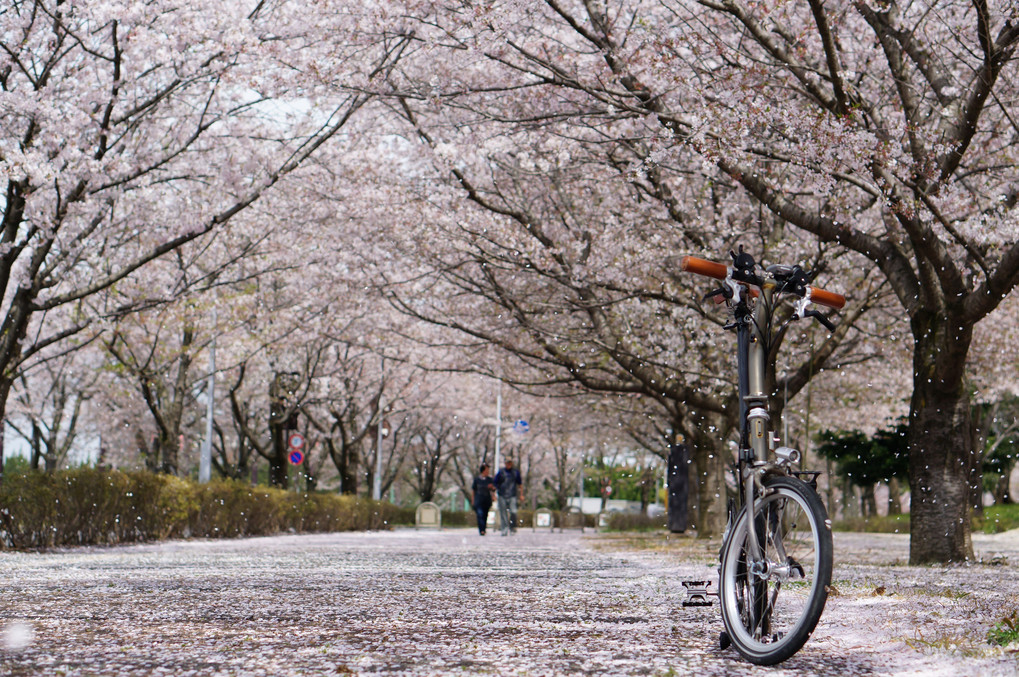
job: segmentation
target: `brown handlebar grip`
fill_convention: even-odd
[[[822,289],[808,286],[807,289],[807,296],[808,300],[814,303],[830,307],[836,309],[841,309],[845,304],[846,300],[844,296],[839,294]]]
[[[728,268],[723,264],[690,256],[684,256],[680,262],[680,269],[686,272],[690,272],[721,280],[726,278],[728,274]]]

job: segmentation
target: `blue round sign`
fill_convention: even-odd
[[[515,433],[522,434],[529,432],[529,423],[525,420],[521,419],[516,421],[515,421],[512,428]]]
[[[303,462],[304,458],[303,453],[299,450],[292,450],[289,456],[289,460],[291,464],[295,465],[299,465]]]

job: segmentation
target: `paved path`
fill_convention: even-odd
[[[6,624],[6,647],[0,643],[0,676],[215,675],[330,675],[345,674],[430,675],[982,675],[1019,675],[1018,655],[985,643],[987,628],[1019,604],[1019,535],[978,540],[978,554],[1010,557],[1007,565],[917,569],[894,564],[905,556],[907,539],[895,536],[837,535],[836,591],[814,636],[797,656],[777,668],[760,669],[715,646],[721,624],[716,608],[683,610],[681,579],[712,576],[717,545],[661,535],[644,538],[522,532],[511,538],[481,537],[466,530],[317,535],[77,550],[49,553],[0,553],[0,628]]]

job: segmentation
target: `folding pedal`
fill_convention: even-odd
[[[713,602],[709,599],[710,596],[717,596],[718,592],[708,591],[712,581],[683,581],[682,584],[686,589],[686,597],[682,603],[682,607],[689,607],[712,606]]]

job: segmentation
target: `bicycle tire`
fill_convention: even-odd
[[[831,579],[833,557],[831,532],[826,511],[817,493],[803,481],[792,477],[778,476],[764,479],[764,493],[756,502],[754,524],[771,572],[766,575],[751,574],[746,555],[749,521],[745,507],[738,515],[723,549],[720,571],[719,595],[723,621],[728,638],[741,655],[756,665],[773,665],[788,659],[801,648],[815,628],[824,608]]]

